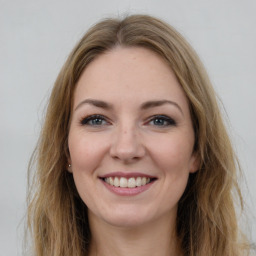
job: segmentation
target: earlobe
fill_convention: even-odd
[[[71,162],[69,148],[68,144],[67,143],[66,153],[67,163],[66,170],[71,173],[72,173]]]
[[[72,167],[70,163],[68,163],[67,170],[68,172],[72,173]]]
[[[65,141],[65,150],[66,162],[67,160],[66,164],[66,168],[70,173],[71,171],[71,160],[69,147],[68,138],[68,136]]]
[[[200,159],[198,153],[193,153],[191,160],[190,171],[190,173],[194,173],[197,172],[200,166]]]

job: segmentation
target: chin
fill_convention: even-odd
[[[108,211],[105,212],[97,215],[96,219],[98,220],[100,219],[104,222],[112,226],[123,228],[132,228],[140,226],[150,222],[153,218],[153,216],[150,216],[147,211],[140,209],[135,209],[132,207],[126,208],[128,207],[118,207],[114,209],[113,208]]]
[[[113,226],[121,228],[133,228],[141,226],[147,223],[149,220],[146,219],[141,216],[131,215],[124,214],[123,216],[114,216],[110,218],[104,220],[107,222],[107,223]]]

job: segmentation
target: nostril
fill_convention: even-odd
[[[114,159],[127,160],[132,160],[130,159],[137,160],[144,156],[144,151],[141,146],[135,145],[114,145],[111,149],[111,155]]]

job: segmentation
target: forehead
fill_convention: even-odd
[[[118,99],[122,101],[134,100],[143,101],[152,100],[154,97],[156,100],[165,98],[178,101],[182,104],[187,104],[186,96],[175,75],[164,59],[152,51],[145,48],[139,47],[126,48],[122,47],[117,47],[99,56],[92,62],[88,65],[82,74],[77,84],[75,95],[75,103],[82,100],[86,97],[101,98],[108,101],[113,101]]]

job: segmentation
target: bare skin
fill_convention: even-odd
[[[91,221],[92,241],[89,256],[125,256],[130,255],[149,256],[147,255],[156,256],[181,256],[183,255],[180,249],[179,243],[176,236],[174,229],[172,226],[173,220],[172,220],[166,216],[166,219],[161,219],[162,224],[157,221],[149,225],[145,225],[141,227],[133,228],[111,227],[107,224],[99,223],[91,217]],[[97,225],[101,225],[101,229],[98,229]],[[162,226],[166,227],[165,229],[161,228]]]
[[[187,99],[171,68],[157,55],[147,49],[139,48],[123,48],[119,47],[101,55],[88,65],[78,81],[74,97],[74,105],[68,141],[70,154],[71,169],[78,192],[88,209],[88,214],[92,237],[90,251],[90,256],[126,256],[130,255],[173,256],[178,256],[182,255],[176,234],[176,220],[178,203],[186,187],[189,175],[197,170],[198,166],[197,158],[193,151],[194,143],[194,133]],[[137,180],[142,177],[146,183]]]

